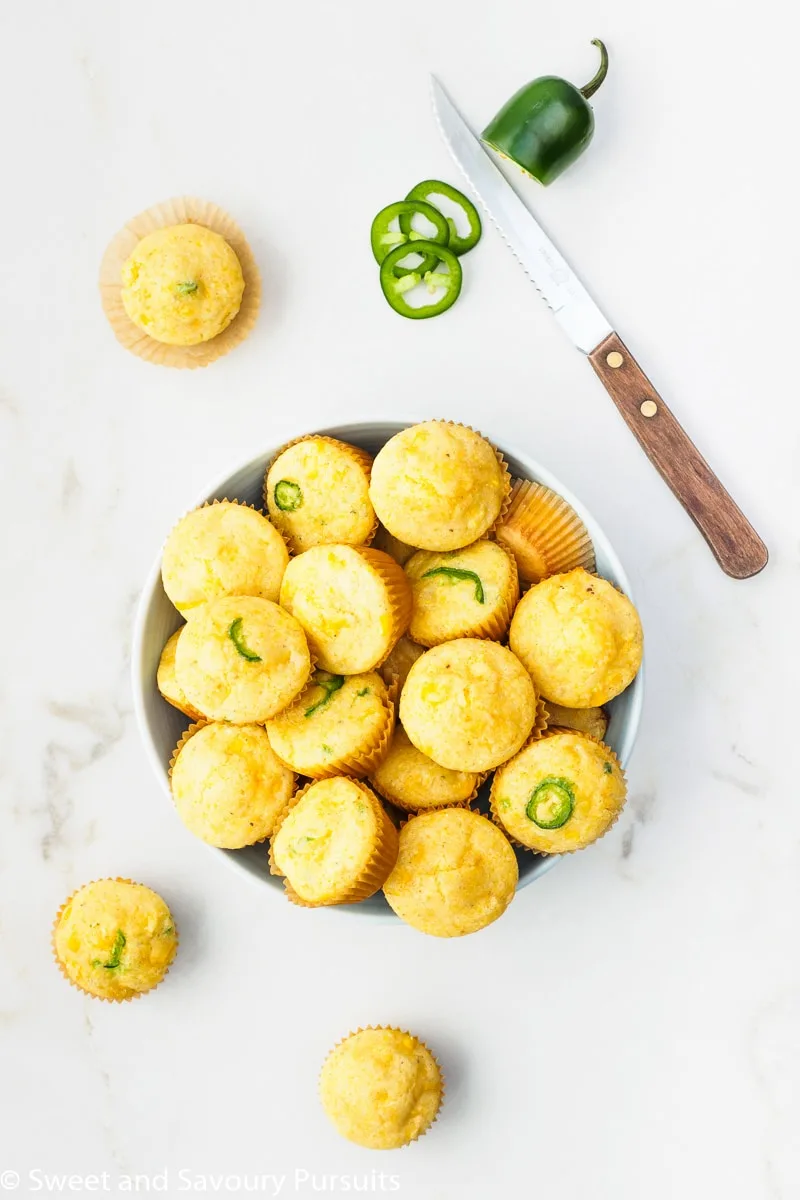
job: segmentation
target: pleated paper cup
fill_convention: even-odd
[[[196,733],[201,729],[212,722],[205,718],[201,719],[189,725],[181,735],[175,748],[170,758],[168,766],[168,776],[171,781],[175,764],[180,753],[186,743]]]
[[[129,878],[117,877],[108,877],[104,879],[93,880],[74,890],[58,909],[51,931],[51,952],[56,965],[63,977],[71,987],[95,1000],[110,1003],[125,1003],[139,998],[157,989],[167,976],[178,951],[179,936],[177,928],[173,923],[176,944],[175,953],[160,979],[150,987],[140,991],[133,991],[123,996],[100,996],[77,983],[67,971],[57,951],[56,938],[62,916],[75,897],[86,888],[96,883],[113,882],[128,884],[134,886],[144,886]]]
[[[496,540],[507,548],[514,556],[522,579],[525,583],[536,583],[551,575],[562,573],[581,567],[590,572],[595,571],[595,554],[587,529],[578,515],[562,497],[544,485],[524,480],[516,480],[508,510],[498,523],[495,533]]]
[[[117,339],[125,348],[146,361],[163,366],[188,369],[204,367],[228,353],[248,336],[256,322],[261,300],[261,281],[259,269],[243,232],[230,216],[216,204],[194,197],[183,196],[155,205],[132,218],[113,238],[102,259],[99,284],[103,309]],[[245,284],[240,309],[228,326],[211,340],[193,346],[175,346],[158,341],[143,331],[128,316],[122,300],[122,271],[124,264],[144,237],[158,230],[184,224],[201,225],[220,235],[231,247],[239,260]]]

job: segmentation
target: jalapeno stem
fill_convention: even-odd
[[[587,101],[595,94],[606,78],[608,67],[608,55],[607,50],[603,42],[599,39],[592,39],[591,44],[599,48],[601,59],[600,66],[596,74],[589,83],[579,90]]]

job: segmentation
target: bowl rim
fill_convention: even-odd
[[[145,693],[146,682],[142,663],[145,625],[150,606],[161,583],[163,541],[144,581],[135,612],[131,648],[131,682],[135,720],[146,757],[164,792],[172,800],[168,774],[151,734],[146,712]],[[189,512],[222,493],[233,478],[254,469],[259,464],[264,470],[281,448],[297,438],[317,434],[344,440],[381,426],[393,427],[395,433],[420,422],[419,418],[403,416],[371,421],[355,420],[314,430],[310,434],[299,432],[265,448],[243,461],[239,459],[230,469],[216,476],[184,512]],[[635,605],[635,600],[629,578],[613,545],[599,522],[580,500],[551,471],[525,452],[483,430],[483,434],[505,458],[506,454],[520,462],[532,478],[555,491],[573,507],[589,529],[593,544],[601,543],[603,555],[612,563],[618,585]],[[630,686],[632,696],[630,708],[617,754],[623,768],[628,765],[638,735],[644,700],[644,657],[639,671]],[[521,890],[551,870],[564,856],[543,857],[536,871],[520,880],[517,890]],[[210,846],[239,875],[245,875],[256,883],[255,874],[231,852]],[[368,915],[375,919],[394,920],[394,914],[369,911]],[[354,912],[362,906],[331,906],[331,912]]]

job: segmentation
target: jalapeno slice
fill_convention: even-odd
[[[480,577],[473,571],[466,569],[443,566],[432,568],[422,574],[422,578],[440,576],[448,579],[453,582],[468,581],[474,584],[476,601],[480,604],[485,604],[484,590]]]
[[[309,718],[315,713],[327,706],[335,692],[341,689],[344,683],[344,677],[340,675],[323,675],[317,672],[314,676],[314,683],[323,690],[323,696],[304,711],[305,718]]]
[[[228,635],[240,656],[251,662],[261,662],[262,658],[247,646],[242,628],[243,624],[243,618],[237,617],[231,623],[228,630]]]
[[[458,259],[447,247],[431,242],[415,242],[413,246],[399,245],[386,256],[380,266],[380,279],[381,287],[389,305],[399,314],[410,319],[424,319],[438,315],[452,306],[460,294],[462,283],[462,271]],[[421,265],[399,278],[395,272],[396,265],[411,252],[417,252],[424,256],[434,254],[438,262],[448,266],[448,273],[435,270],[423,271]],[[405,298],[406,293],[421,283],[426,284],[430,292],[434,294],[438,287],[444,287],[444,293],[437,301],[415,308]]]
[[[273,496],[276,506],[282,511],[291,512],[295,511],[302,505],[303,495],[300,486],[295,482],[287,480],[281,480],[275,485]]]
[[[458,234],[454,220],[445,217],[449,230],[448,248],[458,256],[465,254],[475,246],[481,237],[482,227],[479,215],[475,206],[464,194],[454,187],[439,180],[426,180],[416,185],[408,194],[405,201],[422,200],[435,207],[434,197],[438,195],[444,197],[459,207],[467,218],[469,229],[466,235]],[[399,219],[400,230],[406,233],[410,230],[410,217],[406,214],[400,214]]]
[[[413,242],[431,242],[447,246],[450,232],[446,218],[432,205],[419,198],[392,203],[381,210],[373,220],[370,235],[372,250],[376,260],[380,265],[389,253],[398,247]],[[422,273],[433,271],[439,261],[434,254],[427,252],[418,267],[397,266],[395,273],[400,277],[418,271]],[[434,225],[435,233],[430,236],[413,229],[413,218],[420,214]],[[389,229],[394,218],[398,218],[398,225],[404,220],[404,225],[396,230]]]
[[[575,795],[572,783],[565,778],[549,776],[543,779],[533,791],[526,807],[526,816],[540,828],[548,830],[562,827],[571,817],[575,804]]]

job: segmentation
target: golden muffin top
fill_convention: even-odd
[[[320,1097],[324,1110],[340,1134],[351,1141],[370,1149],[393,1149],[408,1144],[424,1134],[436,1117],[442,1100],[443,1084],[438,1065],[427,1047],[412,1035],[396,1029],[368,1028],[350,1035],[332,1051],[323,1066],[320,1079]]]
[[[86,884],[74,894],[59,913],[54,930],[53,943],[56,956],[67,977],[85,992],[105,1000],[124,1000],[153,988],[163,979],[177,951],[177,932],[169,909],[161,897],[144,885],[119,880],[107,879]]]
[[[325,436],[310,436],[302,439],[284,449],[271,464],[266,476],[265,495],[271,520],[289,539],[293,552],[298,553],[320,544],[340,544],[359,545],[366,543],[374,533],[376,521],[369,495],[370,456],[361,449]]]
[[[386,899],[397,915],[422,932],[441,937],[460,936],[480,930],[500,917],[513,898],[518,880],[518,867],[515,854],[504,834],[486,817],[467,808],[447,808],[414,816],[401,828],[398,860],[384,887]]]
[[[162,553],[162,579],[165,592],[177,609],[190,619],[204,603],[227,595],[257,596],[277,603],[283,574],[290,558],[283,537],[262,513],[238,502],[222,501],[200,507],[186,514],[171,531]]]
[[[277,714],[302,690],[310,674],[311,660],[304,632],[292,616],[273,602],[250,596],[226,596],[204,605],[186,626],[178,643],[175,663],[177,681],[189,701],[211,719],[239,724],[260,723]]]
[[[442,421],[429,421],[403,430],[388,441],[376,456],[373,466],[370,490],[372,502],[380,521],[395,538],[418,548],[439,551],[459,549],[483,537],[497,519],[510,492],[510,481],[493,448],[481,435],[465,427]]]
[[[426,652],[411,668],[400,698],[400,720],[413,744],[434,761],[453,770],[485,772],[499,765],[519,750],[533,729],[537,707],[536,693],[529,674],[511,651],[494,642],[471,638],[464,638],[445,643]]]
[[[491,803],[495,817],[508,834],[522,845],[542,853],[557,854],[579,849],[601,837],[613,823],[625,802],[626,788],[624,775],[614,754],[609,748],[577,732],[559,731],[532,742],[496,773],[492,784]]]
[[[263,726],[210,723],[199,729],[180,748],[171,773],[172,794],[179,816],[190,831],[210,845],[232,849],[254,844],[270,836],[276,821],[295,791],[296,779],[294,772],[277,759]]]
[[[538,691],[544,699],[569,708],[585,708],[601,706],[624,690],[634,679],[642,660],[643,634],[639,616],[631,601],[606,580],[577,569],[565,574],[552,576],[531,587],[521,600],[512,619],[509,635],[510,647],[531,673]]]
[[[156,678],[157,686],[162,696],[172,705],[194,720],[198,719],[203,715],[190,705],[177,681],[175,670],[175,661],[178,641],[182,631],[183,626],[170,637],[165,645],[160,658]]]
[[[401,726],[397,726],[387,754],[373,770],[369,780],[378,792],[391,803],[412,812],[467,802],[474,796],[483,776],[472,772],[452,770],[441,766],[415,748]]]
[[[498,640],[504,636],[519,596],[519,580],[516,564],[511,554],[495,542],[482,540],[460,550],[443,553],[417,551],[404,566],[412,587],[413,607],[409,635],[415,641],[428,647],[461,637],[490,637]]]
[[[122,302],[130,320],[156,341],[172,345],[189,346],[208,341],[223,331],[238,313],[245,287],[241,266],[233,249],[219,234],[198,224],[186,223],[158,230],[142,238],[122,268]]]

